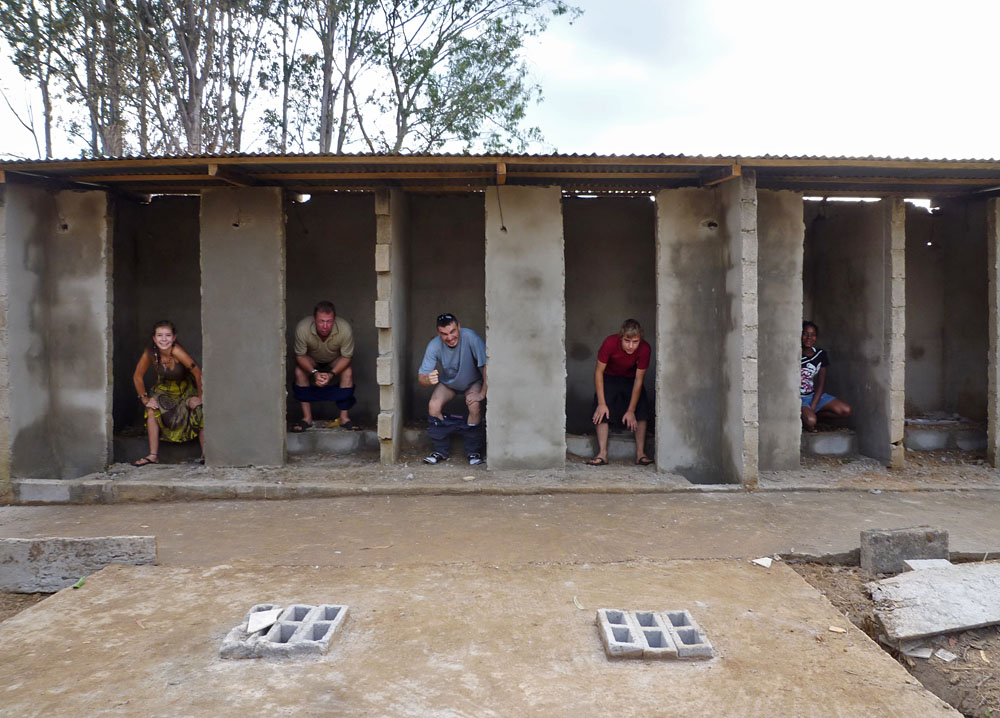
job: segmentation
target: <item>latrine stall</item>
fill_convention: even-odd
[[[803,316],[819,325],[819,343],[832,356],[825,391],[850,403],[853,412],[849,426],[856,432],[859,452],[891,465],[903,465],[903,432],[905,309],[905,273],[904,258],[905,226],[902,199],[893,198],[872,202],[807,202],[805,217],[804,292]]]
[[[912,450],[945,449],[950,448],[985,449],[988,408],[988,375],[989,327],[986,201],[952,199],[930,209],[907,204],[906,213],[906,447]]]
[[[593,379],[598,350],[604,338],[617,332],[625,318],[635,318],[643,328],[646,340],[652,346],[656,344],[655,204],[649,196],[630,197],[568,196],[563,199],[562,208],[565,241],[567,362],[566,393],[566,425],[570,434],[592,434],[594,429],[592,421],[594,388]],[[654,398],[656,357],[654,353],[645,381],[646,391],[652,403]],[[651,420],[649,430],[653,433],[655,421]]]
[[[332,155],[106,159],[0,164],[3,279],[0,336],[0,477],[71,478],[104,469],[113,459],[112,434],[142,421],[129,376],[154,320],[168,317],[205,370],[206,455],[209,466],[280,465],[286,460],[291,327],[320,298],[332,299],[358,332],[356,415],[375,429],[383,463],[398,460],[405,422],[422,422],[426,399],[413,378],[438,313],[449,310],[485,336],[489,352],[488,458],[491,469],[558,469],[566,463],[566,435],[589,410],[594,348],[629,313],[642,322],[654,347],[656,469],[704,482],[756,483],[758,471],[795,467],[799,440],[797,345],[803,313],[817,322],[835,360],[830,389],[855,405],[852,421],[862,452],[896,466],[902,461],[904,404],[913,417],[947,411],[987,422],[989,460],[997,457],[998,199],[1000,163],[804,158],[532,156],[336,156]],[[904,196],[939,197],[941,212],[904,216]],[[804,195],[875,197],[872,203],[803,202]],[[588,293],[588,276],[604,274],[613,280],[599,295]]]

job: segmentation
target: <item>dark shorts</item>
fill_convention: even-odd
[[[628,377],[611,376],[604,374],[604,389],[605,399],[609,410],[611,423],[621,423],[623,415],[628,409],[634,384],[634,378]],[[648,399],[643,385],[636,405],[635,414],[637,420],[648,420]],[[597,405],[597,396],[595,392],[592,411],[596,411]]]

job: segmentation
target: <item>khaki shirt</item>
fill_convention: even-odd
[[[296,325],[294,345],[294,352],[296,356],[309,356],[320,364],[329,364],[334,362],[342,356],[349,358],[353,356],[354,348],[354,342],[352,330],[348,322],[339,316],[335,318],[334,326],[329,336],[323,341],[319,336],[312,316],[305,317]]]

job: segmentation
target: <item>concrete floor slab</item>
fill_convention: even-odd
[[[209,568],[110,567],[90,577],[82,589],[64,591],[4,622],[0,637],[4,666],[0,674],[0,716],[184,715],[497,716],[663,715],[684,716],[959,716],[927,691],[792,571],[779,563],[768,571],[742,562],[685,561],[560,565],[449,565],[347,569],[226,565]],[[351,605],[353,617],[327,655],[309,662],[224,661],[217,658],[219,642],[250,605],[263,601],[317,603],[331,599]],[[717,657],[705,662],[609,661],[593,621],[597,606],[688,607],[712,638]]]

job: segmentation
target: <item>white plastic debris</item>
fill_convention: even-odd
[[[277,621],[278,617],[283,609],[280,607],[268,610],[256,612],[251,614],[248,621],[247,633],[251,634],[273,625]]]
[[[752,559],[751,563],[761,566],[765,568],[770,568],[772,564],[773,559],[769,557],[761,557],[761,558]]]
[[[943,661],[950,663],[958,658],[958,656],[951,652],[944,649],[938,649],[934,655]]]

